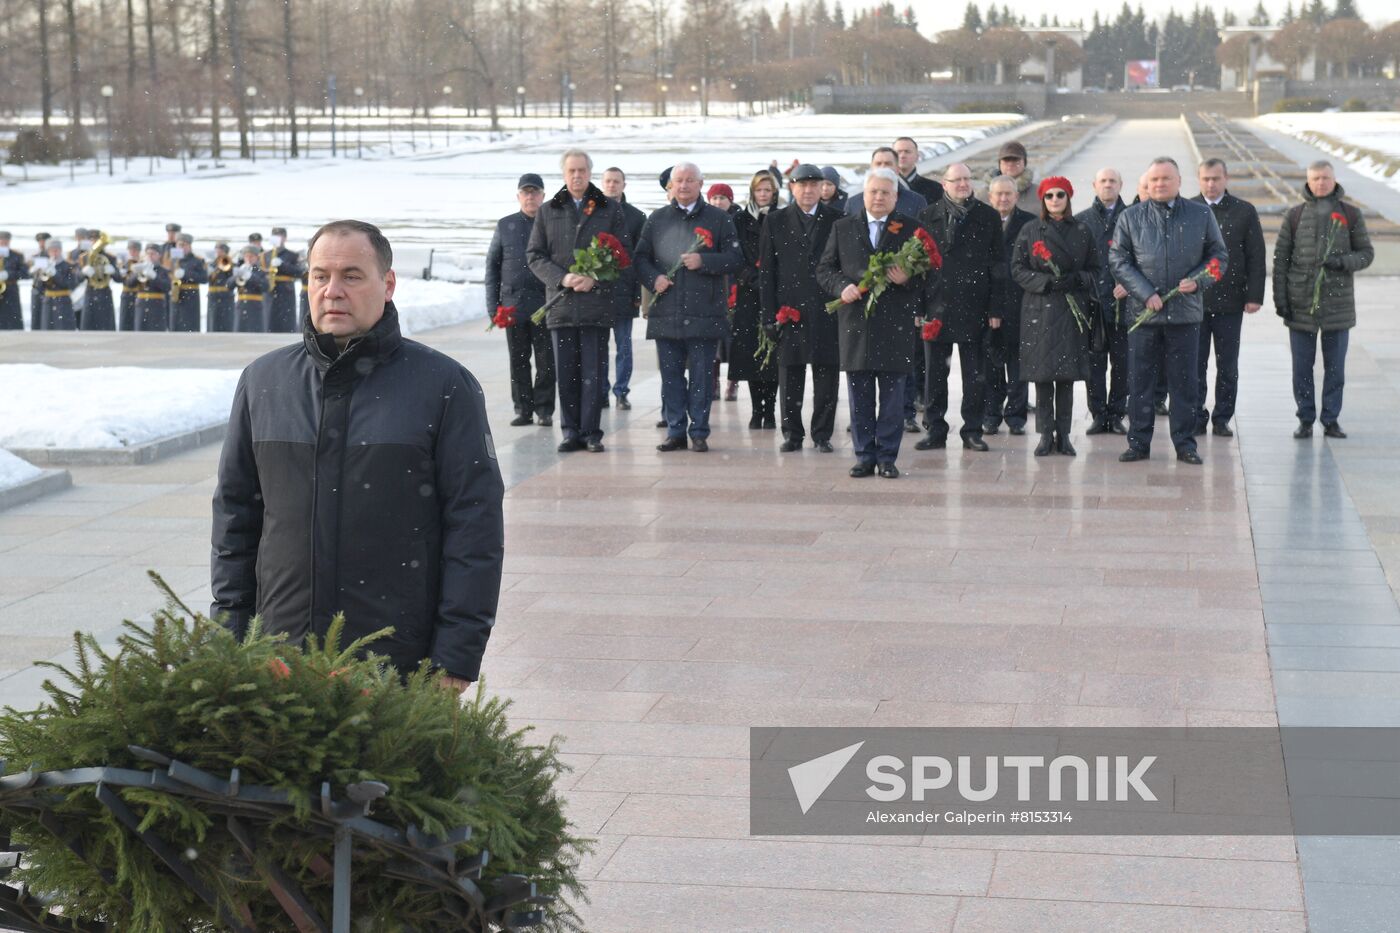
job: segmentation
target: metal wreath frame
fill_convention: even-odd
[[[396,856],[385,867],[385,875],[439,890],[444,896],[443,929],[467,931],[516,930],[541,925],[550,896],[538,894],[535,884],[521,874],[481,878],[490,854],[484,849],[468,860],[458,861],[453,849],[471,837],[471,827],[462,826],[441,837],[425,834],[412,824],[403,830],[369,818],[372,805],[389,791],[386,784],[367,780],[346,786],[346,798],[335,800],[329,782],[322,783],[304,832],[332,840],[333,864],[318,855],[310,867],[320,877],[333,877],[332,916],[328,925],[291,877],[267,853],[257,851],[249,824],[285,817],[295,807],[290,793],[280,788],[243,785],[235,768],[226,780],[150,749],[130,745],[132,755],[165,769],[149,771],[106,766],[42,772],[33,769],[0,777],[0,810],[37,812],[37,822],[87,862],[76,835],[52,807],[66,798],[52,791],[91,785],[98,801],[196,895],[217,911],[222,925],[236,933],[257,933],[250,914],[221,903],[181,857],[181,849],[150,831],[138,832],[140,819],[114,789],[134,786],[199,800],[209,811],[225,815],[228,831],[299,933],[351,933],[351,869],[357,841],[367,842]],[[48,906],[20,888],[0,883],[0,923],[23,933],[110,933],[111,924],[82,922],[44,914]],[[0,880],[20,864],[25,850],[0,837]],[[110,880],[111,873],[94,865]]]

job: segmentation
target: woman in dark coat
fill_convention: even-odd
[[[1097,283],[1098,259],[1093,234],[1074,218],[1071,206],[1072,186],[1064,177],[1051,177],[1041,181],[1038,192],[1041,205],[1040,220],[1026,223],[1017,240],[1012,260],[1012,277],[1025,293],[1022,301],[1020,347],[1022,379],[1036,384],[1036,428],[1042,437],[1034,455],[1044,457],[1055,451],[1071,457],[1077,453],[1069,441],[1075,381],[1086,381],[1090,373],[1090,335],[1087,321],[1093,318],[1089,300]],[[1071,306],[1071,296],[1085,316],[1085,322],[1077,321]]]
[[[760,293],[759,256],[760,234],[767,214],[775,206],[777,189],[770,172],[762,170],[751,179],[748,203],[733,216],[744,258],[743,265],[731,282],[736,288],[731,326],[728,378],[731,383],[748,381],[752,407],[749,429],[775,426],[774,409],[778,384],[778,371],[776,350],[766,367],[756,358],[762,321]]]

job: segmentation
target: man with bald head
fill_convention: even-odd
[[[1122,302],[1128,292],[1115,282],[1108,261],[1108,253],[1116,225],[1126,206],[1120,196],[1123,176],[1114,168],[1101,168],[1094,177],[1095,200],[1075,217],[1093,233],[1099,260],[1097,291],[1108,343],[1104,351],[1091,353],[1091,375],[1087,385],[1091,422],[1086,432],[1091,435],[1108,433],[1127,434],[1123,421],[1127,412],[1127,327],[1121,319]]]
[[[958,347],[962,386],[961,424],[960,433],[964,449],[988,451],[983,435],[985,372],[984,338],[988,325],[993,269],[1002,257],[1002,222],[997,211],[974,197],[972,174],[967,164],[953,163],[944,171],[944,197],[921,212],[919,221],[936,242],[943,257],[942,280],[935,301],[936,315],[943,323],[936,340],[924,343],[926,366],[925,414],[929,435],[914,446],[920,450],[945,448],[950,427],[945,418],[948,404],[947,383],[954,344]]]

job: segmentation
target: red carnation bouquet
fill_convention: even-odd
[[[486,329],[488,332],[493,329],[498,328],[507,328],[511,326],[515,323],[515,318],[516,306],[508,306],[498,305],[495,312]]]
[[[695,238],[691,245],[682,253],[696,252],[703,247],[713,250],[715,243],[713,233],[704,227],[694,227]],[[682,261],[679,257],[676,262],[668,271],[666,277],[673,280],[682,265]]]
[[[1191,278],[1201,283],[1210,280],[1217,282],[1223,277],[1223,270],[1218,259],[1212,258],[1201,272]],[[1145,308],[1129,329],[1130,334],[1157,313]],[[1179,285],[1163,296],[1163,305],[1182,293]]]
[[[771,337],[764,328],[760,325],[758,347],[754,354],[754,359],[759,361],[761,369],[770,366],[772,356],[779,343]],[[785,325],[798,323],[801,319],[801,310],[794,307],[785,305],[780,307],[776,313],[776,322],[779,329]]]
[[[916,228],[913,235],[903,243],[898,252],[878,251],[872,254],[865,271],[857,285],[861,292],[866,295],[865,316],[870,317],[879,298],[890,285],[887,274],[890,269],[898,268],[905,272],[911,279],[942,267],[943,259],[935,241],[923,228]],[[826,304],[825,308],[828,313],[833,313],[846,304],[839,298]],[[891,225],[890,230],[896,230],[895,225]]]
[[[1045,241],[1037,240],[1032,245],[1032,255],[1046,264],[1053,275],[1057,277],[1062,275],[1058,266],[1053,260],[1053,255]],[[1081,334],[1088,332],[1089,324],[1087,316],[1072,293],[1066,293],[1067,302],[1077,327]]]
[[[932,342],[936,340],[941,332],[943,324],[942,319],[920,319],[916,322],[920,325],[920,331],[922,340],[926,342]]]
[[[1322,254],[1322,261],[1329,257],[1334,246],[1339,231],[1349,226],[1344,214],[1340,212],[1331,212],[1328,234]],[[1321,304],[1321,292],[1327,269],[1320,264],[1314,281],[1312,301],[1309,310],[1310,315],[1316,316]]]
[[[600,282],[611,282],[617,280],[623,271],[631,266],[630,256],[620,241],[611,234],[604,232],[594,236],[587,248],[574,250],[574,260],[567,272],[588,277]],[[572,289],[562,289],[531,316],[532,323],[543,324],[549,309],[566,295],[572,293]]]

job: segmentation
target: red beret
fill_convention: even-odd
[[[1050,190],[1058,188],[1064,190],[1068,196],[1072,198],[1074,193],[1073,186],[1067,178],[1060,176],[1051,176],[1042,180],[1038,188],[1038,198],[1043,199],[1046,193]]]
[[[721,195],[732,202],[734,199],[733,189],[728,184],[720,183],[716,183],[711,185],[706,195],[707,201],[717,195]]]

